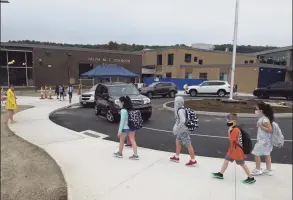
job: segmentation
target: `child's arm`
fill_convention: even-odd
[[[273,131],[272,127],[268,119],[265,118],[262,123],[263,124],[257,124],[257,128],[258,127],[262,128],[265,132],[272,133]]]
[[[118,131],[118,133],[121,133],[124,127],[126,120],[127,111],[124,109],[122,109],[121,112],[120,123]]]
[[[186,114],[184,109],[180,109],[178,110],[178,114],[179,124],[175,127],[174,131],[173,129],[174,134],[178,134],[184,131],[185,124],[186,120]]]
[[[229,136],[229,139],[231,143],[237,141],[239,136],[240,131],[239,128],[233,128]]]

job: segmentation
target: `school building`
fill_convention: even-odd
[[[230,81],[231,68],[232,62],[232,52],[228,52],[193,48],[189,47],[172,47],[153,50],[147,50],[143,51],[142,55],[143,68],[153,69],[153,76],[172,78],[201,79]],[[238,86],[238,91],[241,92],[252,93],[255,88],[266,86],[272,83],[280,81],[292,81],[292,46],[280,48],[269,51],[261,52],[253,54],[243,54],[237,53],[236,59],[235,82]],[[150,74],[146,77],[152,76]]]

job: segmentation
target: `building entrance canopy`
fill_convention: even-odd
[[[124,67],[120,66],[115,66],[109,65],[111,66],[97,66],[93,69],[87,72],[80,75],[80,78],[103,78],[118,77],[137,78],[138,76],[138,75],[127,70]]]

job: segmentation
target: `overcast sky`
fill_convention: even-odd
[[[112,40],[120,43],[160,45],[203,43],[214,44],[232,43],[236,0],[9,0],[10,4],[1,4],[1,41],[16,40],[35,40],[67,43],[96,44],[107,43]],[[285,46],[292,45],[292,0],[240,0],[239,25],[238,44]]]

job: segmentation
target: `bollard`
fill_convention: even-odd
[[[53,99],[52,96],[52,89],[50,85],[49,92],[49,98],[48,99],[52,100]]]
[[[41,85],[41,95],[40,99],[44,99],[43,88]]]

